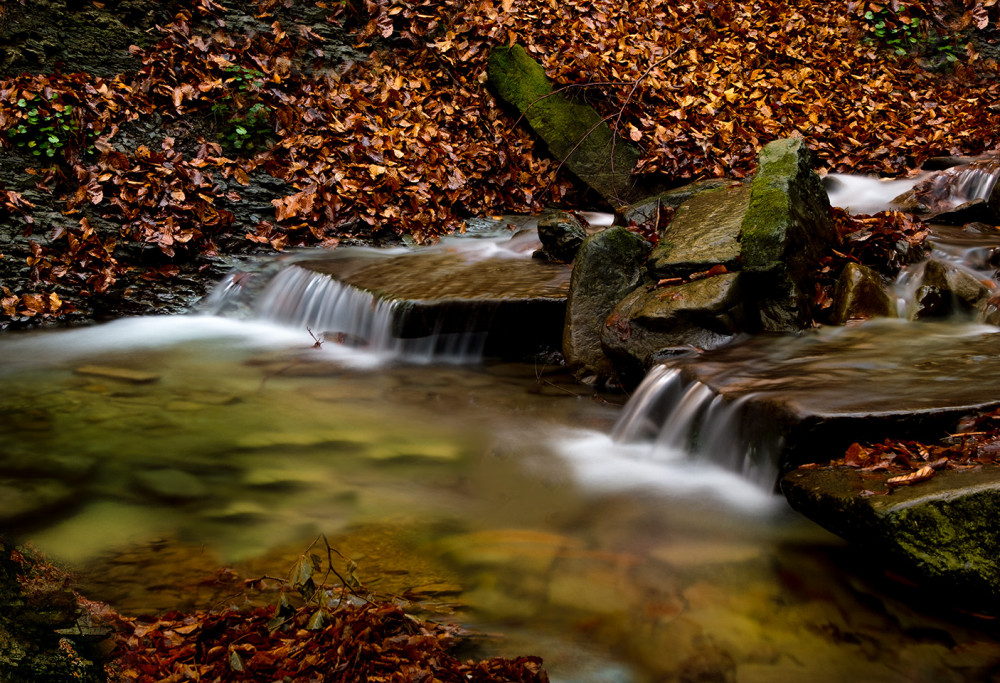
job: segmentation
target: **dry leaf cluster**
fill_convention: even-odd
[[[107,79],[80,74],[25,75],[0,81],[0,131],[22,122],[21,98],[45,112],[71,105],[81,132],[68,146],[66,163],[37,173],[39,186],[61,197],[77,227],[36,239],[35,271],[42,293],[3,292],[3,315],[52,315],[67,307],[47,292],[102,293],[140,264],[124,255],[126,243],[143,245],[175,260],[220,250],[219,241],[232,233],[276,249],[307,244],[333,246],[344,237],[412,235],[419,243],[459,228],[466,216],[536,210],[546,204],[573,201],[572,183],[489,94],[484,77],[487,54],[496,45],[520,42],[544,65],[552,79],[594,106],[643,151],[637,172],[673,180],[714,176],[744,177],[754,170],[758,148],[777,137],[804,135],[824,168],[899,175],[937,154],[978,154],[992,146],[1000,114],[988,106],[1000,90],[996,64],[968,49],[959,64],[946,73],[928,71],[914,56],[897,57],[873,39],[863,13],[884,7],[873,2],[650,0],[640,2],[525,0],[367,0],[351,3],[315,3],[355,40],[355,58],[333,64],[325,56],[326,41],[311,28],[273,19],[268,30],[252,34],[229,30],[222,5],[210,0],[191,0],[151,48],[133,50],[143,63],[141,70]],[[252,102],[265,112],[268,131],[251,156],[221,146],[216,103],[246,106]],[[963,12],[945,14],[932,0],[896,1],[893,6],[942,31],[994,24],[997,8],[991,2],[970,0]],[[274,200],[275,219],[234,226],[232,209],[255,174],[266,173],[287,183],[287,194]],[[157,145],[129,145],[126,130],[158,116],[170,134]],[[31,204],[13,190],[0,188],[0,211],[23,218],[31,232]],[[307,0],[260,0],[257,18],[270,22],[277,7]],[[260,74],[250,91],[242,93],[238,73]],[[121,226],[120,235],[93,228],[97,217]]]

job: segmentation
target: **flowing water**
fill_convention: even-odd
[[[358,576],[384,595],[403,596],[413,611],[484,631],[481,653],[542,655],[554,681],[616,683],[656,681],[955,681],[983,679],[1000,672],[1000,649],[988,622],[961,615],[886,577],[837,539],[793,513],[771,490],[739,475],[745,458],[726,426],[735,412],[696,387],[681,389],[664,376],[658,385],[683,397],[665,418],[659,444],[611,437],[641,433],[642,416],[619,422],[624,399],[575,384],[560,367],[536,363],[456,362],[452,352],[396,356],[375,332],[377,313],[366,299],[347,316],[366,345],[318,344],[305,328],[313,298],[293,320],[275,316],[292,284],[278,276],[239,303],[241,277],[225,283],[211,305],[251,309],[245,319],[207,315],[122,320],[88,329],[6,335],[1,339],[0,507],[4,531],[78,570],[86,594],[130,614],[242,604],[249,599],[227,565],[244,578],[282,574],[319,533],[358,564]],[[701,452],[725,453],[731,468],[693,457],[681,433],[709,419],[717,438],[700,444]]]

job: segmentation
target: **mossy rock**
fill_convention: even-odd
[[[546,144],[552,156],[563,162],[570,171],[616,207],[626,205],[638,196],[631,175],[640,157],[639,151],[626,140],[614,134],[600,114],[590,106],[578,103],[555,91],[542,66],[528,55],[521,45],[495,48],[489,55],[487,74],[491,85],[499,97],[523,116],[533,130]]]
[[[760,151],[758,171],[751,184],[750,204],[740,227],[741,258],[742,268],[749,276],[748,285],[758,299],[762,326],[765,331],[789,331],[807,326],[811,318],[809,307],[811,299],[810,275],[828,248],[837,244],[837,234],[831,218],[829,201],[821,180],[811,168],[808,148],[801,138],[788,138],[769,143]]]
[[[889,494],[884,481],[890,474],[863,477],[861,472],[848,469],[796,470],[783,477],[781,487],[792,507],[824,527],[850,541],[919,584],[940,600],[978,612],[1000,614],[1000,534],[995,521],[1000,513],[1000,467],[967,471],[940,471],[929,481],[893,489]]]

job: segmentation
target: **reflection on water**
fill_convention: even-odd
[[[681,459],[650,462],[606,437],[621,408],[544,365],[500,364],[481,367],[396,366],[376,368],[358,351],[313,343],[306,333],[207,318],[129,320],[83,331],[7,336],[0,343],[3,421],[0,425],[0,516],[5,530],[79,569],[91,595],[131,613],[238,603],[239,581],[219,584],[217,568],[233,564],[243,577],[281,574],[319,532],[359,563],[360,577],[376,579],[375,589],[412,598],[420,609],[504,636],[486,645],[501,654],[538,653],[557,681],[734,680],[738,681],[965,680],[987,676],[1000,655],[992,635],[911,609],[917,594],[886,598],[839,541],[789,512],[782,502],[725,473]]]

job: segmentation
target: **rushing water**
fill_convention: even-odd
[[[358,575],[384,594],[407,597],[413,610],[499,635],[482,640],[486,653],[542,655],[554,680],[602,683],[711,680],[755,681],[959,681],[988,677],[1000,664],[1000,648],[989,629],[885,578],[837,539],[791,512],[782,499],[725,467],[692,458],[680,433],[697,420],[715,419],[715,435],[701,449],[739,454],[722,426],[732,414],[696,387],[669,417],[659,447],[611,439],[624,400],[575,384],[561,368],[543,364],[404,362],[387,360],[387,349],[315,342],[303,319],[277,320],[260,309],[246,320],[204,315],[123,320],[87,329],[7,335],[0,340],[3,421],[0,425],[0,505],[5,531],[77,569],[87,594],[132,614],[243,603],[241,584],[218,568],[231,565],[243,578],[281,574],[319,533],[359,565]],[[279,277],[255,302],[270,312],[286,284]],[[618,433],[641,431],[634,416],[618,426]]]

